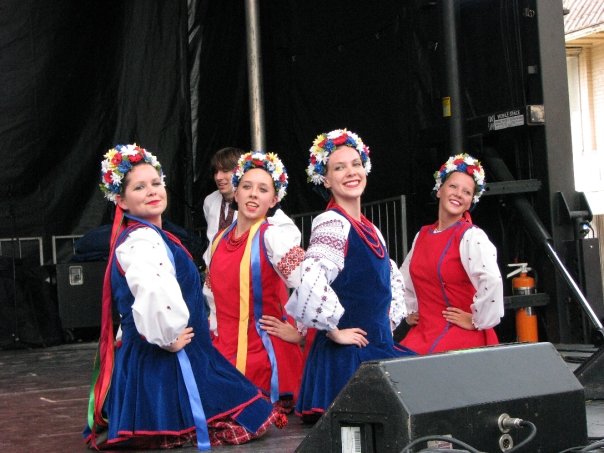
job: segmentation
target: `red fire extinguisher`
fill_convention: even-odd
[[[538,342],[538,337],[537,316],[533,307],[523,307],[516,310],[516,323],[517,341],[522,342]],[[512,279],[512,291],[513,295],[527,295],[536,293],[535,282],[534,278],[527,274],[531,270],[526,263],[514,263],[507,266],[518,268],[506,275],[509,278],[517,274],[520,274]]]

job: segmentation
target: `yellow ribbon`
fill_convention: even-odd
[[[250,284],[250,265],[251,261],[250,257],[253,239],[264,220],[265,219],[261,219],[251,226],[245,248],[243,256],[240,263],[240,289],[239,294],[240,310],[238,332],[238,342],[236,360],[236,368],[243,374],[245,374],[246,368],[248,345],[249,306]],[[212,256],[220,241],[227,231],[227,229],[214,239],[212,246]]]

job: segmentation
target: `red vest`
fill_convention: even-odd
[[[450,306],[459,308],[466,312],[473,312],[471,307],[476,291],[462,265],[459,250],[464,233],[473,226],[470,222],[460,221],[440,233],[434,233],[435,225],[423,226],[415,243],[410,265],[410,272],[418,303],[419,323],[413,327],[400,344],[420,354],[424,354],[476,347],[498,343],[497,337],[493,329],[479,330],[467,330],[447,322],[441,312]]]

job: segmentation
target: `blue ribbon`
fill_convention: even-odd
[[[271,366],[271,377],[270,394],[271,402],[274,403],[279,400],[279,390],[278,367],[276,358],[272,342],[268,333],[260,327],[260,319],[263,313],[262,306],[263,299],[262,294],[262,280],[260,255],[261,257],[259,240],[261,235],[259,230],[253,239],[252,245],[251,262],[252,284],[253,289],[255,326],[258,333],[267,352]]]
[[[196,429],[198,450],[207,451],[211,449],[206,417],[202,404],[196,381],[195,380],[190,361],[184,349],[182,349],[176,353],[179,363],[188,395],[191,409]],[[163,239],[163,235],[158,227],[142,219],[128,215],[127,216],[156,230]],[[169,258],[175,270],[176,268],[173,254],[164,239],[164,244]]]
[[[207,423],[200,396],[189,359],[183,348],[176,353],[178,358],[184,381],[187,391],[196,429],[198,450],[207,451],[211,449]]]
[[[259,321],[263,314],[262,305],[263,299],[262,292],[261,255],[260,244],[261,230],[259,229],[252,240],[252,245],[250,263],[252,281],[253,303],[254,309],[255,327],[258,334],[268,355],[271,366],[271,375],[270,394],[271,402],[273,403],[279,400],[279,390],[278,367],[273,345],[267,332],[261,329]],[[237,225],[235,221],[225,230],[220,239],[221,240],[227,237],[228,233]]]

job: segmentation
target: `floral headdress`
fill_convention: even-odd
[[[485,174],[484,169],[478,160],[466,153],[462,153],[450,157],[434,174],[434,176],[436,183],[433,190],[437,192],[450,173],[457,172],[465,173],[473,177],[476,185],[474,193],[473,202],[474,204],[478,203],[480,196],[485,192]]]
[[[161,177],[163,183],[165,177],[161,170],[161,165],[155,156],[143,148],[135,144],[122,145],[118,144],[113,148],[107,151],[101,164],[101,182],[100,187],[105,197],[116,204],[116,196],[120,193],[125,175],[132,169],[133,165],[143,161],[151,165],[157,170]]]
[[[232,182],[234,189],[238,186],[241,179],[246,172],[251,169],[258,168],[263,169],[269,173],[273,180],[279,203],[284,198],[288,184],[288,178],[286,169],[276,153],[265,153],[258,151],[251,151],[242,155],[239,159],[232,177]]]
[[[357,150],[360,154],[362,163],[366,173],[369,174],[371,170],[371,162],[369,157],[370,151],[358,135],[345,129],[338,129],[330,132],[318,135],[311,146],[309,164],[306,170],[308,176],[307,180],[317,185],[323,184],[325,177],[327,163],[330,155],[338,146],[348,146]]]

